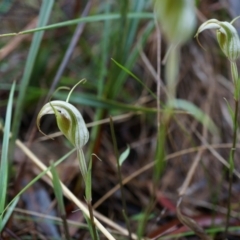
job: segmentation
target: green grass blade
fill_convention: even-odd
[[[14,92],[15,88],[15,82],[14,82],[11,89],[7,107],[6,117],[5,122],[2,149],[1,161],[0,166],[0,213],[2,213],[5,207],[6,197],[7,193],[8,179],[8,173],[9,169],[8,160],[10,132],[11,124],[12,109]],[[0,224],[2,221],[2,215],[0,215]]]
[[[63,197],[62,190],[58,174],[52,161],[51,163],[51,171],[53,178],[52,180],[54,192],[57,199],[58,204],[60,212],[61,215],[65,215],[65,213],[66,215],[63,201]]]
[[[135,19],[131,19],[131,21],[129,25],[129,28],[126,41],[126,52],[128,53],[133,43],[134,39],[136,36],[137,31],[140,19],[136,18]],[[134,5],[133,7],[133,11],[136,12],[141,12],[143,9],[146,3],[145,0],[139,0],[137,1],[133,1],[129,3]]]
[[[19,200],[19,197],[16,197],[15,199],[8,209],[2,220],[2,222],[0,222],[0,231],[1,233],[3,229],[11,216]]]
[[[62,27],[69,26],[77,24],[81,22],[87,22],[85,23],[93,22],[97,22],[107,20],[116,20],[120,19],[121,15],[119,14],[111,14],[105,15],[107,14],[103,14],[101,15],[97,15],[80,18],[75,19],[54,24],[49,25],[47,26],[39,27],[32,29],[24,31],[17,33],[13,33],[1,34],[0,37],[15,36],[19,34],[27,34],[42,31],[54,29]],[[129,13],[127,14],[127,18],[132,19],[153,19],[154,17],[153,13],[143,12],[139,13]]]
[[[71,239],[69,232],[69,231],[66,214],[63,198],[62,188],[61,185],[59,177],[53,162],[51,160],[51,171],[53,178],[52,180],[54,192],[57,199],[58,206],[62,220],[63,220],[63,225],[66,239],[69,240]]]
[[[214,135],[219,135],[219,132],[217,127],[215,124],[208,115],[207,115],[200,109],[192,103],[188,101],[181,99],[175,99],[170,101],[169,102],[169,106],[174,108],[184,110],[193,115],[193,117],[205,126],[206,126],[209,131]]]
[[[115,110],[123,111],[121,110],[137,112],[152,113],[156,113],[158,109],[154,108],[150,108],[132,105],[130,104],[121,103],[113,100],[104,99],[96,96],[97,95],[91,94],[81,94],[81,96],[78,95],[80,94],[73,93],[71,97],[71,103],[73,103],[87,106],[91,106],[97,108],[101,108],[109,110],[112,110],[117,111]],[[66,97],[65,93],[58,94],[58,93],[54,96],[58,99],[64,100],[67,98]]]
[[[43,171],[39,174],[30,182],[23,188],[21,190],[7,205],[4,210],[0,212],[0,220],[5,212],[16,199],[17,198],[20,196],[30,187],[42,177],[48,172],[51,170],[51,166],[49,167],[44,171]],[[57,166],[73,153],[76,149],[72,149],[71,151],[66,154],[57,161],[54,164],[55,168]]]
[[[38,32],[34,34],[33,38],[29,52],[23,75],[21,82],[20,88],[19,95],[17,100],[16,111],[14,115],[13,126],[13,140],[11,141],[15,142],[16,137],[17,137],[21,120],[23,109],[24,99],[26,95],[26,90],[28,86],[32,72],[34,67],[34,63],[36,59],[42,39],[44,32]],[[38,26],[40,27],[46,25],[49,19],[52,8],[54,1],[52,0],[44,0],[40,10]]]
[[[96,240],[100,240],[99,236],[97,231],[95,231],[96,235],[94,235],[94,231],[91,220],[90,221],[90,217],[89,219],[85,214],[83,214],[88,226],[88,229],[90,233],[91,237],[91,239],[95,240],[95,236],[96,236]]]
[[[109,57],[109,52],[111,48],[111,40],[110,42],[112,30],[111,29],[111,21],[104,21],[104,25],[101,43],[101,53],[100,62],[98,63],[99,73],[99,77],[97,87],[97,96],[102,98],[103,94],[105,85],[105,81],[107,77],[108,73],[108,69],[107,69]],[[94,127],[93,128],[90,134],[90,136],[89,146],[86,157],[89,158],[92,153],[94,146],[96,142],[93,140],[97,139],[100,130],[100,126],[98,125]],[[104,113],[103,109],[99,108],[97,108],[94,115],[94,121],[97,121],[103,118]],[[109,14],[111,8],[110,7],[110,3],[105,3],[104,6],[105,10],[105,14]]]
[[[105,99],[103,97],[99,97],[95,94],[85,93],[81,93],[81,95],[74,93],[71,96],[70,102],[73,103],[91,107],[100,108],[108,110],[129,111],[137,112],[150,113],[157,113],[157,109],[155,108],[143,107],[126,103],[122,103],[117,101]],[[32,102],[34,98],[35,99],[40,97],[43,95],[47,94],[48,91],[40,89],[33,87],[28,87],[25,98],[26,103],[27,102]],[[58,93],[54,94],[54,98],[65,101],[67,97],[67,94],[62,92],[63,93]],[[0,84],[0,88],[8,90],[9,88],[8,84]],[[16,86],[16,90],[20,89],[18,88],[20,87]],[[34,97],[32,93],[32,92],[34,92]]]
[[[155,25],[154,26],[154,21],[150,21],[148,25],[146,27],[141,36],[141,37],[135,45],[131,52],[128,56],[127,60],[124,64],[124,67],[131,70],[135,63],[139,55],[139,49],[140,45],[142,48],[146,42],[150,34],[153,30]],[[121,89],[127,78],[127,75],[130,73],[123,71],[121,71],[116,80],[116,81],[113,82],[113,85],[111,91],[112,92],[111,97],[112,99],[117,98],[115,97],[119,95],[119,89]]]
[[[151,94],[154,99],[157,99],[157,97],[144,83],[136,76],[129,70],[125,67],[123,66],[115,60],[113,59],[111,60],[120,68],[124,71],[131,76],[138,82]]]
[[[101,59],[99,68],[100,68],[98,84],[98,96],[102,96],[104,88],[104,80],[106,77],[108,72],[107,69],[108,56],[109,52],[110,44],[111,28],[110,21],[106,21],[104,22],[104,26],[101,44]],[[110,4],[106,3],[105,6],[105,13],[108,14],[109,14],[110,8]]]

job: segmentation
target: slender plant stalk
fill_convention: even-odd
[[[54,192],[57,200],[59,212],[63,222],[63,227],[65,234],[65,238],[68,240],[72,239],[71,238],[69,232],[67,221],[66,213],[63,199],[63,195],[61,186],[59,177],[54,165],[53,161],[51,161],[51,171],[53,178],[52,180]]]
[[[86,219],[88,224],[90,225],[91,229],[91,234],[94,240],[99,240],[95,224],[94,219],[92,203],[92,159],[91,159],[88,164],[87,175],[86,174],[85,189],[85,196],[89,212],[89,217],[90,223],[87,218],[86,216]]]
[[[68,240],[72,240],[71,239],[69,232],[68,224],[66,214],[62,214],[61,217],[61,218],[63,222],[63,227],[66,239]]]
[[[113,123],[112,117],[110,115],[110,125],[111,131],[113,142],[115,155],[117,159],[117,169],[118,175],[120,186],[121,195],[123,207],[122,211],[123,215],[124,218],[126,223],[129,234],[129,240],[131,240],[132,239],[131,234],[131,230],[128,217],[126,203],[125,197],[123,189],[123,183],[122,179],[121,170],[119,162],[119,155],[117,145],[115,133]]]
[[[161,104],[160,100],[161,94],[161,81],[160,77],[161,73],[161,35],[160,28],[155,15],[155,25],[157,33],[157,79],[156,77],[157,85],[157,98],[156,96],[157,104],[157,128],[158,136],[160,135],[161,127],[161,122],[160,118],[161,110]],[[155,194],[157,189],[159,177],[155,170],[154,172],[153,183],[153,194],[151,194],[148,206],[147,207],[142,220],[139,225],[138,232],[138,237],[140,238],[143,234],[143,232],[146,227],[147,221],[150,214],[156,203],[156,199]],[[157,150],[159,146],[157,142]],[[158,141],[159,143],[159,139],[158,137]]]
[[[151,212],[156,204],[156,199],[154,195],[152,194],[151,193],[148,205],[147,204],[146,208],[144,212],[144,215],[141,220],[140,220],[138,224],[138,228],[137,233],[138,239],[142,239],[142,237],[145,231],[147,223],[147,221],[149,218]]]
[[[229,169],[229,182],[228,195],[227,212],[226,225],[225,232],[225,236],[227,235],[228,231],[229,224],[231,211],[231,202],[232,184],[233,180],[234,160],[235,154],[237,139],[238,122],[239,102],[239,87],[238,72],[237,67],[235,62],[231,62],[231,73],[235,89],[234,95],[235,105],[234,116],[232,120],[233,120],[233,132],[232,147],[230,152],[229,161],[230,168]]]
[[[94,221],[93,210],[92,206],[91,201],[87,201],[88,210],[89,210],[90,219],[92,227],[93,236],[94,240],[98,240],[97,233],[97,232]]]

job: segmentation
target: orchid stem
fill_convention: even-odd
[[[238,71],[235,62],[231,62],[231,72],[235,90],[234,93],[235,107],[233,121],[233,132],[232,147],[230,152],[229,161],[229,167],[230,165],[229,172],[229,182],[228,195],[227,212],[226,225],[225,232],[225,236],[227,236],[229,225],[230,218],[231,212],[231,202],[232,184],[233,180],[234,160],[235,154],[237,139],[238,122],[239,96],[239,88]]]

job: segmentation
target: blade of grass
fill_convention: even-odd
[[[34,34],[30,49],[28,55],[26,64],[21,82],[19,94],[17,101],[15,114],[14,115],[13,123],[13,127],[12,134],[13,132],[12,144],[11,148],[13,149],[13,146],[17,137],[23,112],[24,99],[25,99],[27,87],[29,83],[32,72],[39,48],[44,32],[38,32]],[[49,19],[50,15],[53,5],[54,1],[52,0],[44,0],[41,7],[39,16],[38,25],[40,27],[46,25]]]
[[[63,226],[65,234],[66,239],[69,240],[71,239],[69,232],[69,228],[68,227],[66,213],[63,200],[63,195],[61,186],[58,174],[56,170],[53,162],[51,160],[51,172],[53,177],[52,180],[54,192],[56,197],[60,214],[63,221]]]
[[[104,25],[102,37],[101,46],[102,51],[101,53],[100,70],[97,90],[98,92],[98,96],[102,96],[104,88],[104,81],[108,73],[107,68],[108,57],[110,45],[111,28],[110,21],[104,21]],[[109,14],[110,10],[110,5],[111,4],[107,3],[103,6],[105,6],[105,14]]]
[[[1,214],[4,210],[6,201],[7,190],[8,184],[8,179],[9,163],[8,159],[9,151],[9,145],[10,133],[11,123],[12,111],[13,99],[15,87],[15,82],[14,82],[11,89],[7,107],[6,117],[5,121],[4,132],[2,148],[1,162],[0,169],[0,189],[1,187],[0,194],[0,212]],[[2,223],[2,220],[3,215],[0,215],[0,223]],[[2,224],[0,225],[2,228]]]
[[[120,68],[125,72],[131,76],[146,89],[151,95],[154,99],[157,99],[157,97],[144,83],[136,76],[130,71],[125,67],[116,61],[117,60],[112,59],[113,62]]]
[[[134,39],[136,36],[137,31],[139,23],[139,19],[135,18],[137,19],[130,19],[129,24],[127,36],[125,48],[125,54],[124,52],[125,60],[128,58],[128,53],[129,53],[133,43]],[[133,12],[141,12],[143,9],[146,3],[144,0],[140,0],[136,1],[130,1],[130,6],[132,3],[133,7]]]
[[[151,32],[153,31],[154,27],[154,21],[150,21],[144,30],[140,38],[137,42],[133,48],[126,61],[124,64],[124,67],[129,70],[131,70],[135,63],[139,54],[139,45],[141,46],[145,44]],[[112,79],[110,79],[111,81],[109,84],[109,88],[111,89],[110,93],[109,98],[112,99],[116,98],[120,92],[119,89],[121,89],[121,88],[126,80],[129,73],[128,73],[124,71],[120,71],[117,77],[116,81],[112,81]]]
[[[139,112],[152,113],[156,113],[158,109],[131,105],[122,103],[112,100],[96,97],[95,95],[91,94],[81,94],[81,97],[79,97],[79,94],[75,94],[73,93],[71,97],[71,102],[73,103],[80,104],[88,106],[94,106],[94,107],[106,109],[111,110],[123,110],[136,112],[141,111]],[[62,94],[56,94],[55,97],[59,99],[63,99],[65,100],[66,98],[64,93],[60,93]]]
[[[109,50],[111,47],[111,41],[110,43],[111,35],[111,22],[109,21],[104,21],[104,25],[102,38],[101,45],[101,56],[99,65],[99,69],[100,69],[98,82],[97,89],[97,97],[101,98],[103,96],[105,81],[108,74],[107,66],[108,60]],[[95,139],[97,139],[100,132],[101,126],[97,125],[95,126],[94,126],[90,134],[90,138],[88,150],[87,155],[88,159],[94,150],[94,147],[96,143]],[[94,121],[98,121],[104,117],[104,111],[100,108],[96,108],[96,112],[94,115]],[[105,5],[104,3],[105,10],[104,8],[105,14],[109,14],[110,12],[111,5],[110,3],[106,3]]]
[[[218,130],[215,124],[210,118],[208,115],[207,115],[200,109],[192,103],[188,101],[181,99],[175,99],[168,102],[169,106],[174,108],[184,110],[188,112],[193,115],[193,117],[201,123],[214,135],[218,134]]]
[[[11,216],[13,212],[14,211],[17,204],[19,200],[19,197],[17,197],[9,207],[1,222],[0,223],[0,234]]]
[[[89,219],[86,215],[85,218],[89,226],[90,232],[93,240],[99,240],[99,237],[95,226],[93,213],[92,200],[92,158],[91,158],[88,165],[87,175],[86,179],[85,188],[85,196],[88,207],[90,217]]]
[[[97,232],[97,230],[94,234],[93,226],[91,220],[84,214],[83,214],[88,226],[88,230],[90,231],[91,238],[94,240],[99,240],[99,236]]]
[[[109,15],[104,14],[102,15],[97,15],[80,18],[79,18],[72,20],[62,22],[42,27],[38,27],[33,29],[20,32],[16,33],[11,33],[1,34],[0,37],[4,37],[15,36],[21,34],[27,34],[42,31],[54,29],[62,27],[69,26],[77,24],[81,22],[87,22],[85,23],[93,22],[97,22],[107,20],[116,20],[120,19],[121,15],[119,14],[107,14]],[[127,18],[132,19],[153,19],[153,14],[151,13],[146,12],[142,12],[140,13],[129,13],[127,14]]]
[[[79,94],[73,93],[71,97],[71,102],[74,103],[86,106],[89,106],[97,108],[101,108],[109,110],[130,111],[136,112],[155,113],[157,112],[157,109],[132,105],[130,104],[121,103],[117,101],[113,100],[109,100],[102,97],[99,97],[94,94],[86,93],[81,93],[80,97]],[[28,87],[28,88],[25,95],[25,102],[31,102],[35,99],[39,98],[42,94],[43,95],[47,94],[47,91],[45,90],[33,87]],[[54,97],[60,100],[66,100],[67,94],[63,93],[55,93]],[[8,90],[10,85],[6,84],[0,84],[0,88]],[[20,86],[16,84],[16,90],[20,90]]]
[[[51,166],[47,168],[39,174],[30,182],[23,188],[20,191],[6,206],[0,213],[0,220],[1,218],[5,212],[15,200],[16,198],[21,196],[22,192],[23,193],[31,186],[43,176],[48,173],[51,169]],[[54,163],[55,168],[58,165],[74,152],[77,149],[74,149],[72,150],[66,154],[64,156]],[[16,140],[16,144],[19,146],[22,146],[22,143],[18,140]]]

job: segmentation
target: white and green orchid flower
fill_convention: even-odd
[[[74,87],[70,92],[66,101],[54,100],[56,101],[51,101],[45,104],[40,111],[37,117],[37,126],[40,132],[41,132],[45,135],[40,128],[40,121],[43,116],[49,114],[54,114],[56,118],[57,124],[59,129],[63,134],[72,144],[77,150],[80,168],[84,181],[86,180],[87,168],[85,158],[82,149],[84,145],[88,142],[89,137],[89,133],[85,123],[81,114],[76,107],[69,103],[68,102],[70,96],[73,90],[80,82],[74,86]]]
[[[169,43],[174,45],[178,44],[182,45],[183,44],[190,39],[192,35],[195,28],[196,22],[195,12],[194,5],[194,1],[190,0],[154,0],[154,9],[156,16],[159,21],[161,27]]]
[[[210,19],[201,25],[198,30],[196,34],[197,40],[198,38],[199,33],[200,33],[205,30],[210,29],[216,29],[217,40],[221,49],[228,59],[233,62],[237,60],[239,58],[240,54],[240,42],[239,37],[237,31],[233,25],[232,26],[233,23],[236,19],[229,23],[230,22],[225,22],[219,21],[215,19]]]

